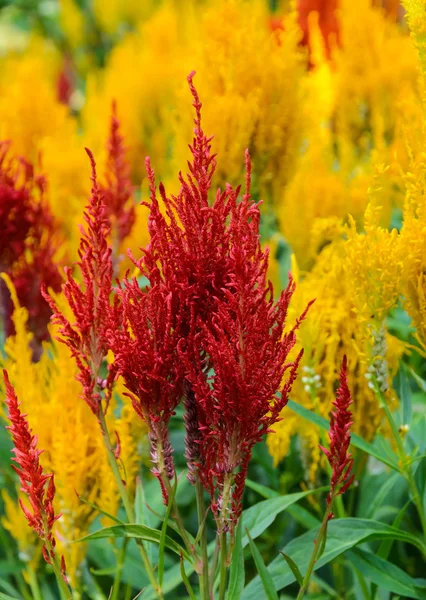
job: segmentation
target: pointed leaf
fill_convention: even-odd
[[[84,542],[92,540],[110,538],[119,538],[123,537],[139,539],[159,544],[161,535],[159,531],[143,525],[135,524],[123,524],[104,528],[98,531],[88,535],[76,542]],[[191,560],[187,552],[176,542],[167,535],[165,541],[165,546],[180,556],[181,551],[186,560],[191,561]]]
[[[245,578],[244,559],[242,543],[242,519],[239,519],[235,536],[235,545],[232,554],[232,560],[230,570],[230,576],[228,589],[227,600],[240,600],[242,591],[244,587]]]
[[[415,580],[397,566],[378,556],[374,553],[366,551],[360,548],[356,548],[348,553],[348,558],[362,574],[376,584],[380,590],[387,590],[408,598],[422,599],[426,598],[426,587],[420,588]]]
[[[253,540],[250,535],[250,534],[247,528],[245,528],[246,534],[250,547],[251,552],[261,581],[268,600],[279,600],[278,597],[271,574],[269,572],[266,567],[262,557]]]
[[[286,555],[284,552],[280,551],[280,552],[284,558],[287,563],[300,586],[302,587],[303,583],[303,577],[296,563],[292,560],[290,556]]]
[[[375,540],[396,539],[415,546],[423,552],[425,551],[424,544],[412,534],[374,520],[351,518],[335,519],[329,522],[327,540],[323,555],[315,564],[315,570],[328,563],[338,556],[358,545]],[[306,572],[314,543],[320,529],[316,528],[287,543],[283,551],[295,561],[301,572]],[[268,565],[268,569],[273,579],[276,590],[280,590],[293,583],[296,579],[290,568],[283,564],[281,557],[277,557]],[[259,577],[255,577],[243,591],[242,600],[258,600],[262,595],[262,583]]]

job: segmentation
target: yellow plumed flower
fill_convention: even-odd
[[[303,91],[302,81],[306,74],[305,55],[298,46],[301,35],[297,27],[295,14],[291,13],[284,19],[284,31],[272,33],[268,21],[270,17],[265,2],[258,0],[243,5],[235,0],[222,0],[209,3],[205,11],[198,13],[198,23],[189,45],[192,68],[197,71],[197,88],[201,97],[206,99],[203,114],[204,129],[213,135],[213,150],[219,155],[215,182],[222,187],[226,183],[239,184],[244,170],[244,150],[249,147],[256,179],[254,184],[259,196],[269,202],[276,198],[292,174],[304,131],[302,111]],[[180,103],[177,108],[175,150],[176,170],[183,168],[189,155],[187,145],[193,128],[191,111],[187,110],[187,90],[179,95]]]
[[[406,11],[406,16],[411,32],[411,36],[420,58],[423,75],[426,77],[426,27],[425,10],[426,8],[424,0],[403,0],[402,3]]]
[[[399,298],[402,263],[399,245],[399,236],[396,228],[391,231],[380,226],[379,221],[380,208],[371,203],[367,208],[364,221],[364,227],[365,233],[357,233],[355,221],[351,218],[348,230],[348,240],[345,247],[346,259],[347,279],[359,320],[376,329],[380,329],[388,313],[396,304]]]

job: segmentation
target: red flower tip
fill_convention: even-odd
[[[352,483],[354,477],[351,473],[353,462],[352,456],[348,451],[350,443],[350,427],[352,423],[352,414],[349,407],[352,402],[351,396],[347,381],[347,358],[345,354],[343,360],[340,375],[340,385],[336,393],[336,399],[333,403],[335,410],[331,413],[329,434],[330,442],[330,446],[329,450],[319,446],[326,456],[329,463],[332,469],[331,482],[331,488],[326,503],[330,505],[336,496],[344,493]]]
[[[20,480],[21,489],[28,497],[31,508],[27,508],[20,499],[19,502],[29,525],[41,539],[44,543],[43,548],[43,556],[50,565],[54,555],[54,549],[56,542],[52,532],[54,523],[62,515],[55,515],[53,504],[55,493],[54,478],[53,474],[44,474],[39,459],[42,452],[37,447],[37,436],[33,435],[26,418],[20,411],[18,398],[10,381],[6,370],[3,371],[6,393],[6,402],[8,409],[8,418],[11,424],[7,428],[11,433],[14,445],[12,451],[15,455],[13,459],[18,465],[12,465]]]
[[[90,160],[92,173],[91,177],[92,183],[91,197],[84,216],[86,223],[86,230],[82,229],[79,251],[80,260],[77,264],[82,276],[82,283],[75,279],[71,269],[66,269],[66,281],[63,287],[64,294],[74,314],[75,322],[71,323],[57,308],[53,300],[43,292],[52,309],[54,321],[59,325],[60,340],[67,345],[76,361],[79,371],[78,380],[82,383],[84,399],[95,415],[99,415],[101,408],[101,393],[104,389],[104,383],[99,378],[99,371],[103,360],[108,352],[107,335],[108,329],[114,326],[114,319],[110,305],[113,270],[110,247],[107,242],[110,229],[97,180],[96,165],[92,152],[85,148]],[[105,390],[106,403],[103,411],[107,409],[113,378],[108,377]]]

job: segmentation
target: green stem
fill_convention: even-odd
[[[230,501],[233,478],[233,474],[231,473],[225,476],[222,495],[222,507],[221,507],[219,531],[220,551],[220,573],[219,596],[219,600],[224,600],[226,591],[228,561],[227,550],[227,541],[225,524],[228,519],[228,506]]]
[[[110,600],[118,600],[119,596],[118,596],[124,563],[127,547],[128,539],[124,539],[123,544],[119,551],[118,558],[116,566],[116,570],[113,585],[113,589],[112,594]]]
[[[211,567],[209,581],[209,597],[213,599],[213,591],[217,567],[219,558],[220,544],[220,539],[219,535],[217,535],[215,547]]]
[[[332,507],[332,500],[327,507],[323,519],[317,538],[315,541],[314,547],[307,570],[306,572],[296,600],[301,600],[306,592],[315,564],[317,560],[319,551],[325,542],[325,538],[327,531],[328,522]]]
[[[405,451],[404,444],[396,424],[383,395],[376,383],[376,392],[378,396],[380,405],[383,409],[392,431],[393,436],[397,445],[398,453],[401,465],[401,472],[407,481],[416,507],[418,512],[425,540],[426,540],[426,520],[425,509],[412,472],[412,466]]]
[[[225,598],[226,587],[227,577],[227,543],[226,532],[221,531],[220,536],[220,575],[219,596],[219,600],[224,600]]]
[[[27,570],[30,588],[33,596],[33,600],[43,600],[36,575],[35,571],[34,570],[31,565],[28,565]]]
[[[201,598],[204,600],[209,600],[209,586],[208,563],[207,538],[207,533],[205,519],[205,512],[204,491],[201,483],[197,476],[196,487],[197,510],[199,527],[202,527],[202,531],[200,540],[202,561],[202,571],[199,575]]]
[[[56,578],[61,597],[61,599],[66,600],[72,600],[72,593],[69,588],[64,579],[58,559],[56,555],[55,555],[52,561],[52,565]]]
[[[99,422],[107,453],[108,460],[121,498],[124,506],[127,517],[129,523],[135,523],[135,513],[125,486],[123,483],[115,455],[113,450],[104,414],[101,409],[99,416]],[[163,600],[163,595],[159,585],[156,579],[154,571],[142,541],[138,539],[136,541],[138,546],[142,561],[151,584],[159,599]]]

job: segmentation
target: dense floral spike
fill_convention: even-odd
[[[153,472],[161,482],[165,502],[167,502],[167,494],[163,483],[164,477],[171,479],[174,475],[172,451],[168,435],[168,423],[182,396],[183,372],[176,359],[176,349],[180,335],[179,318],[175,311],[172,300],[172,296],[161,282],[157,283],[145,290],[141,289],[136,279],[124,282],[124,287],[118,291],[121,301],[121,325],[111,329],[109,340],[114,353],[116,367],[123,378],[134,408],[139,417],[148,425],[152,460],[154,464]]]
[[[296,374],[301,352],[292,363],[288,361],[288,356],[296,341],[295,330],[305,316],[307,308],[290,332],[285,332],[288,305],[295,288],[292,278],[278,301],[274,303],[272,285],[267,282],[268,252],[261,249],[259,237],[260,212],[250,195],[250,159],[246,152],[246,193],[238,203],[238,191],[228,186],[226,192],[233,208],[229,228],[230,241],[228,282],[223,294],[216,296],[210,320],[198,323],[198,332],[189,340],[188,345],[181,355],[187,369],[187,376],[197,400],[200,437],[199,444],[201,481],[212,497],[212,507],[215,513],[229,511],[229,515],[222,522],[222,527],[234,526],[241,512],[241,503],[247,470],[253,446],[262,439],[279,417],[279,413],[286,404]],[[229,492],[231,507],[223,506]],[[214,374],[206,375],[207,364]]]
[[[111,223],[111,232],[115,258],[123,241],[129,234],[135,222],[136,216],[132,195],[133,190],[130,178],[130,165],[127,160],[123,137],[120,132],[120,122],[117,116],[116,102],[113,102],[109,137],[107,145],[108,156],[105,185],[101,187],[102,200],[105,206],[106,215]]]
[[[327,504],[330,505],[335,497],[342,494],[348,489],[352,482],[354,477],[351,473],[353,462],[352,456],[348,451],[350,443],[350,428],[352,424],[352,414],[349,407],[352,402],[351,396],[347,381],[347,359],[344,355],[340,376],[340,386],[336,393],[336,399],[333,403],[335,409],[331,414],[329,435],[330,441],[330,450],[320,446],[321,449],[325,454],[332,469],[331,486],[327,499]],[[332,512],[329,517],[332,518]]]
[[[106,411],[113,377],[109,377],[106,381],[100,381],[100,371],[101,365],[108,351],[107,331],[110,326],[110,298],[112,282],[112,269],[111,251],[107,243],[110,225],[106,216],[101,194],[97,181],[95,160],[90,150],[86,149],[92,168],[92,188],[90,202],[84,214],[88,230],[82,232],[79,250],[80,260],[77,264],[80,270],[83,282],[79,283],[74,276],[70,268],[66,268],[66,281],[63,288],[64,294],[75,317],[75,323],[71,323],[58,309],[46,291],[43,292],[53,311],[55,321],[59,326],[60,340],[68,346],[77,363],[79,370],[78,378],[83,387],[83,398],[97,417],[101,410]],[[106,406],[102,409],[100,390],[106,388]]]
[[[2,225],[2,232],[0,244],[0,270],[8,273],[14,283],[20,303],[29,310],[29,326],[34,335],[34,357],[38,357],[41,342],[48,337],[47,326],[52,312],[41,294],[41,287],[43,283],[56,291],[60,290],[62,279],[54,260],[55,248],[59,243],[56,234],[57,226],[44,199],[46,184],[45,177],[36,175],[33,166],[22,158],[18,159],[8,156],[9,146],[8,142],[0,142],[0,221]],[[1,281],[0,286],[0,314],[3,314],[6,336],[13,334],[13,324],[11,319],[12,305],[9,294]]]
[[[295,288],[292,280],[278,302],[274,304],[272,287],[266,280],[268,253],[261,250],[259,238],[260,210],[250,197],[251,168],[248,152],[246,156],[246,190],[243,200],[239,200],[240,188],[234,189],[228,184],[223,192],[219,190],[213,203],[209,205],[209,194],[216,164],[215,156],[211,152],[211,139],[205,135],[201,126],[201,103],[193,83],[194,72],[188,78],[195,111],[195,127],[188,175],[179,175],[181,188],[177,196],[168,196],[160,183],[161,208],[150,163],[147,158],[147,172],[151,190],[149,226],[151,241],[137,265],[149,282],[147,289],[141,292],[136,282],[127,283],[121,293],[125,320],[124,327],[115,327],[113,345],[118,369],[125,379],[127,388],[136,396],[135,409],[152,426],[155,414],[163,432],[183,390],[186,409],[186,450],[191,482],[198,474],[212,498],[212,506],[216,513],[229,510],[224,505],[225,480],[231,478],[232,517],[226,520],[226,526],[234,524],[240,513],[246,472],[253,445],[269,430],[287,401],[300,356],[292,363],[286,359],[295,342],[295,330],[300,322],[288,333],[284,331],[288,305]],[[153,453],[156,461],[158,457],[154,446]],[[215,375],[207,376],[211,368]]]
[[[53,526],[61,515],[55,515],[53,504],[55,489],[53,474],[44,474],[39,459],[42,452],[37,447],[37,436],[33,435],[26,419],[26,415],[22,415],[19,406],[18,398],[9,380],[7,372],[3,370],[6,393],[6,402],[9,414],[8,418],[12,424],[6,428],[11,432],[14,445],[12,452],[16,455],[14,459],[18,466],[12,465],[20,479],[21,489],[28,497],[31,508],[27,508],[23,502],[19,500],[21,506],[29,525],[44,542],[43,556],[50,565],[55,558],[55,547],[56,543],[53,533]],[[61,561],[64,573],[66,567],[62,556]]]

